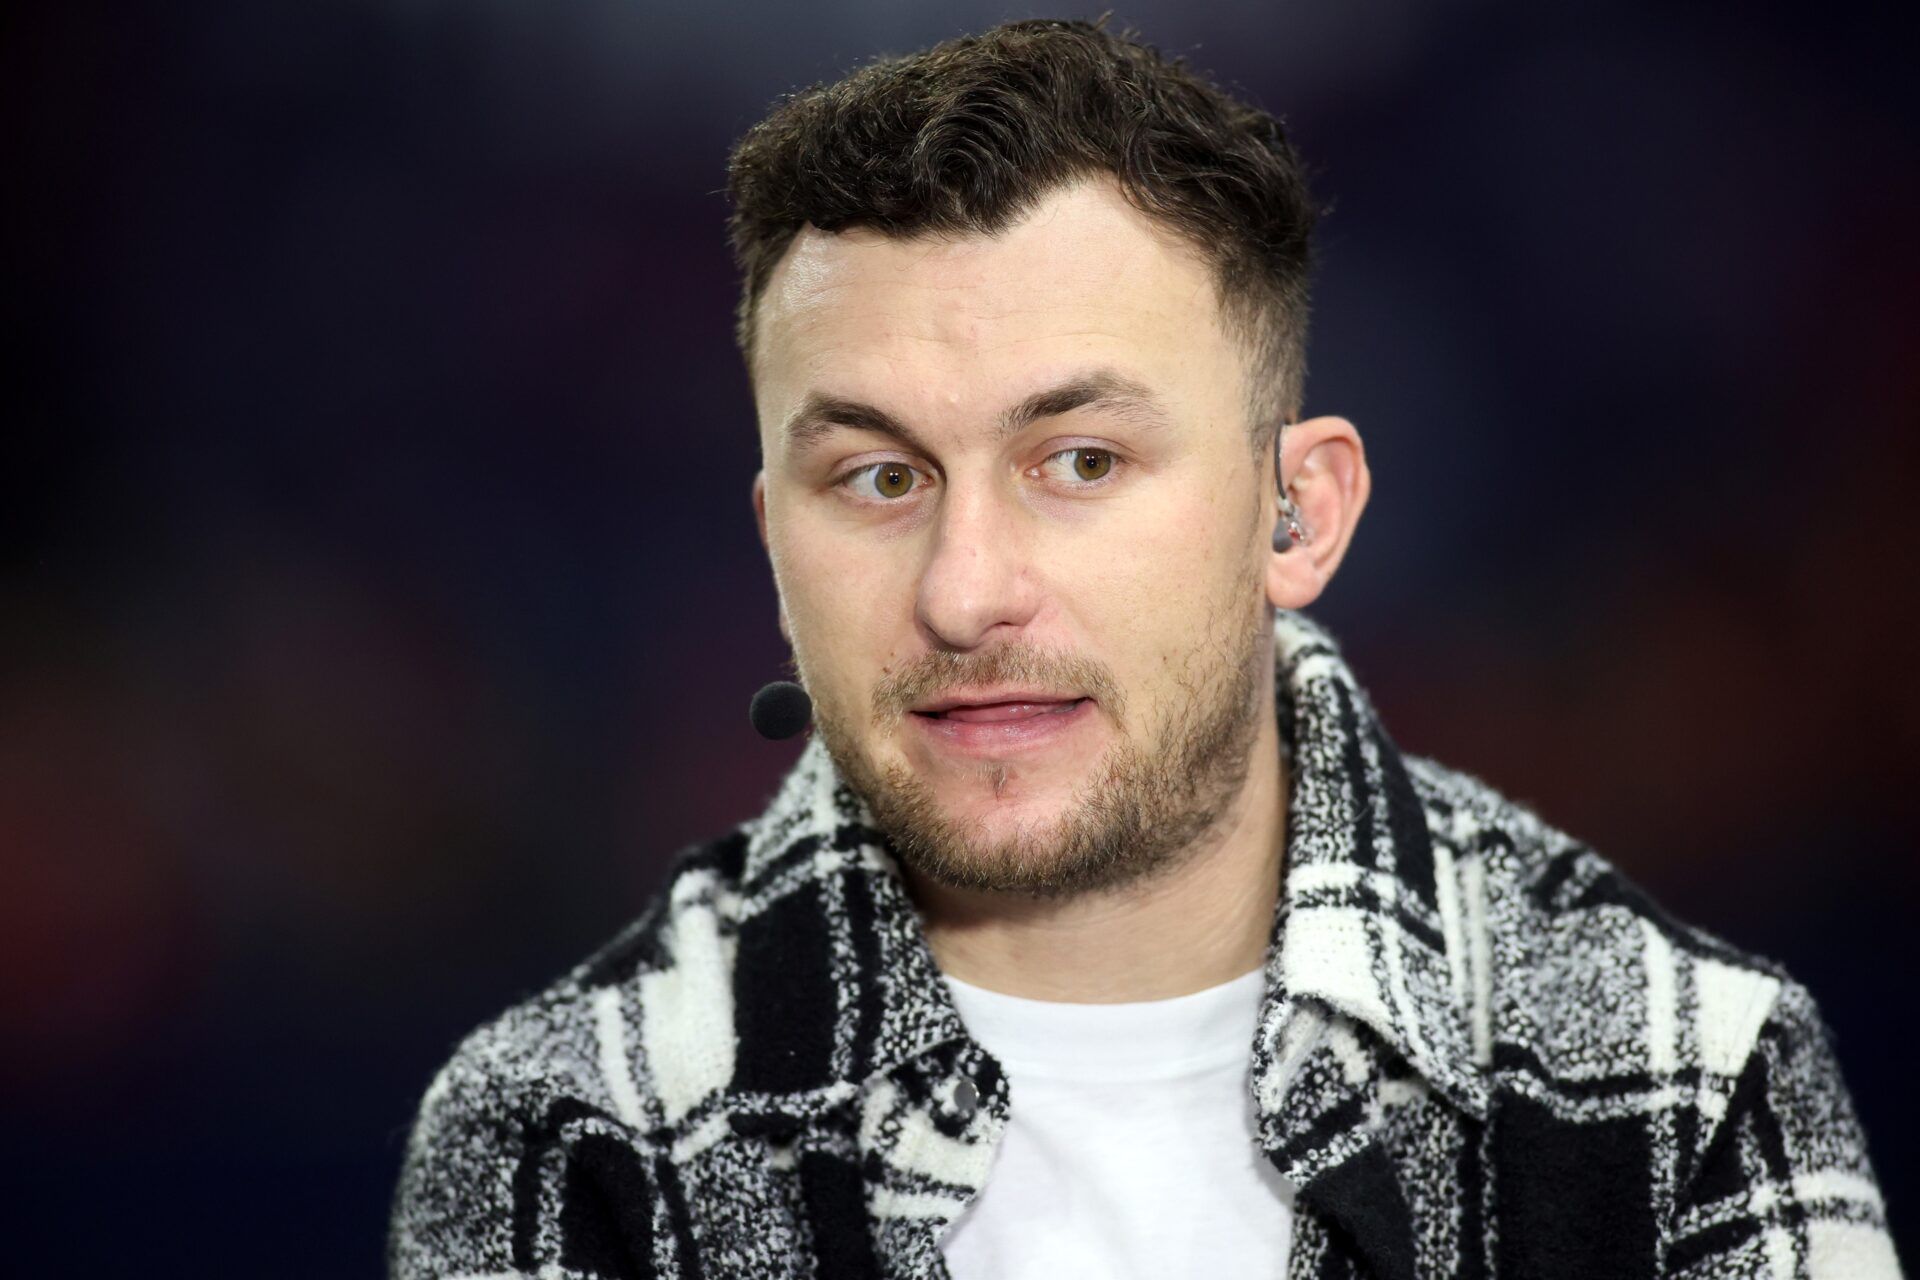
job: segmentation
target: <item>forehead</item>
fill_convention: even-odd
[[[1178,401],[1183,382],[1237,382],[1237,350],[1222,328],[1210,268],[1190,244],[1130,206],[1111,181],[1091,180],[1050,193],[1027,217],[994,236],[890,238],[865,227],[832,234],[805,227],[777,267],[758,306],[755,390],[763,425],[780,419],[782,407],[813,391],[894,397],[902,410],[929,413],[1004,393],[1070,368],[1099,363],[1124,369]]]

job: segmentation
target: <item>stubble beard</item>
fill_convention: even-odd
[[[1254,610],[1221,632],[1218,614],[1201,634],[1212,638],[1187,651],[1172,684],[1177,694],[1144,742],[1122,729],[1090,777],[1054,822],[1024,825],[1006,838],[987,839],[978,821],[952,818],[924,778],[899,763],[878,769],[838,717],[816,705],[815,724],[843,779],[866,803],[899,862],[909,873],[950,888],[1054,899],[1113,890],[1154,879],[1178,865],[1214,831],[1244,787],[1263,709],[1255,700],[1262,670],[1267,613],[1262,597]],[[899,712],[902,690],[1033,679],[1104,689],[1101,705],[1111,713],[1125,701],[1101,667],[1018,648],[979,655],[932,654],[874,700]],[[997,792],[1009,766],[989,761],[980,767]]]

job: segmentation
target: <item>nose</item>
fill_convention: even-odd
[[[931,643],[942,648],[969,651],[994,638],[996,628],[1022,629],[1031,622],[1040,604],[1039,585],[1031,564],[1032,534],[1010,497],[994,492],[992,486],[950,483],[945,491],[917,591],[916,617]]]

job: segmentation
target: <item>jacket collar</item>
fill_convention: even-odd
[[[1464,961],[1448,959],[1430,826],[1440,821],[1422,802],[1404,762],[1326,629],[1297,611],[1275,611],[1276,715],[1290,783],[1283,882],[1266,961],[1266,991],[1253,1050],[1254,1089],[1261,1106],[1263,1139],[1303,1181],[1335,1154],[1300,1144],[1305,1129],[1323,1129],[1336,1104],[1351,1104],[1385,1075],[1406,1076],[1401,1063],[1457,1106],[1484,1119],[1488,1089],[1474,1061],[1459,978]],[[747,824],[742,895],[769,901],[810,880],[837,881],[830,901],[866,900],[856,920],[871,932],[838,942],[846,986],[868,1004],[862,1048],[836,1055],[832,1077],[817,1084],[837,1098],[936,1051],[961,1046],[980,1059],[952,1003],[895,859],[865,804],[844,783],[817,735],[810,740],[764,813]]]

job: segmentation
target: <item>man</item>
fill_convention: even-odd
[[[1086,23],[1027,21],[873,66],[784,102],[733,155],[734,242],[744,274],[740,325],[765,459],[751,497],[816,732],[766,812],[681,857],[641,920],[560,982],[470,1036],[427,1090],[396,1196],[390,1259],[396,1276],[1897,1276],[1862,1136],[1812,999],[1783,972],[1663,915],[1593,851],[1471,776],[1395,749],[1332,637],[1303,614],[1341,562],[1371,489],[1359,433],[1343,418],[1300,418],[1311,203],[1280,126],[1136,43]]]

